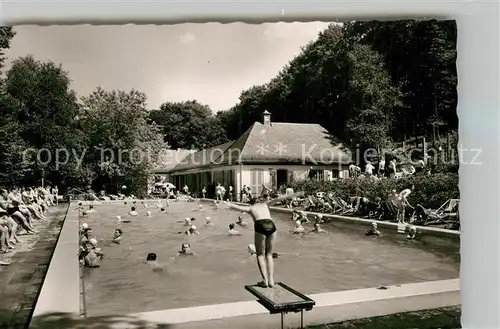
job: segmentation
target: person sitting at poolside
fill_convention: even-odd
[[[94,268],[99,267],[101,263],[104,258],[104,255],[100,249],[96,247],[97,245],[97,240],[94,238],[90,238],[89,242],[83,252],[83,257],[85,264],[86,267]]]
[[[265,288],[274,286],[274,264],[272,254],[273,245],[277,234],[277,230],[274,222],[273,222],[268,204],[264,201],[268,197],[264,195],[259,198],[252,198],[250,201],[250,207],[235,205],[230,203],[229,206],[240,211],[247,212],[252,216],[254,223],[255,239],[254,243],[256,247],[257,255],[257,264],[263,280],[257,284]]]
[[[292,232],[294,234],[304,234],[306,230],[305,229],[301,223],[300,222],[296,222],[296,226]]]
[[[190,245],[189,243],[183,243],[181,246],[181,252],[180,250],[177,254],[177,256],[195,256],[195,253],[191,250]]]
[[[319,233],[326,233],[326,231],[320,227],[320,223],[316,222],[315,224],[314,222],[314,227],[312,231],[310,232]]]
[[[372,225],[371,229],[367,231],[365,235],[368,236],[380,236],[381,234],[382,233],[378,230],[378,226],[376,222],[372,222],[371,225]]]
[[[407,239],[411,240],[415,239],[417,234],[417,230],[415,226],[411,226],[409,229],[409,234],[407,235]]]
[[[232,223],[230,225],[229,223],[229,228],[228,235],[231,236],[241,236],[241,233],[236,230],[235,229],[235,225],[236,224]]]
[[[146,264],[154,271],[163,271],[163,267],[157,261],[157,257],[156,253],[148,253],[147,257],[146,258]]]
[[[140,214],[135,210],[137,209],[133,206],[132,205],[131,210],[128,214],[131,216],[137,216]]]
[[[3,207],[2,203],[0,203],[0,210],[5,218],[8,222],[12,227],[12,235],[17,241],[17,233],[20,226],[29,234],[34,234],[38,232],[31,228],[27,220],[21,213],[21,212],[16,209],[16,207],[9,205],[4,208]]]
[[[245,227],[249,224],[246,222],[245,222],[242,215],[241,214],[238,218],[237,222],[235,223],[241,227]]]
[[[14,249],[15,247],[10,243],[9,242],[9,235],[10,237],[9,231],[8,224],[7,220],[2,217],[0,219],[0,253],[6,253],[10,252],[10,249]]]
[[[91,205],[89,205],[89,211],[88,209],[87,213],[91,213],[95,212],[95,210],[93,206]]]
[[[21,205],[17,200],[13,193],[9,194],[6,190],[2,190],[0,200],[0,207],[19,225],[29,234],[34,234],[39,232],[33,228],[31,221],[31,214],[29,210]]]
[[[121,242],[123,233],[121,229],[115,229],[114,234],[112,241],[112,242],[116,244],[120,244]]]

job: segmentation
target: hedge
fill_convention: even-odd
[[[348,201],[349,197],[358,196],[363,196],[373,200],[378,197],[385,201],[393,189],[399,192],[406,188],[416,187],[407,200],[413,205],[420,204],[426,208],[437,209],[449,199],[459,199],[458,174],[449,174],[438,173],[429,176],[425,175],[418,175],[405,178],[395,179],[385,178],[378,181],[370,181],[366,179],[340,179],[330,182],[320,182],[309,180],[295,182],[291,184],[293,189],[297,192],[304,191],[307,195],[311,195],[317,192],[329,192]]]

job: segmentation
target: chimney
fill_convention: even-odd
[[[262,115],[263,117],[263,125],[266,126],[270,126],[271,124],[271,113],[266,110],[265,110]]]

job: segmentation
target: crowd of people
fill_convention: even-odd
[[[7,254],[15,250],[17,245],[23,243],[19,236],[26,235],[35,235],[39,233],[35,226],[38,223],[46,222],[49,208],[58,204],[59,195],[57,187],[46,186],[44,187],[13,187],[9,189],[0,189],[0,254]],[[0,265],[10,265],[10,262],[2,259]]]

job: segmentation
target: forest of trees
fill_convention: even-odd
[[[155,151],[169,147],[202,149],[236,139],[256,121],[260,121],[263,110],[271,111],[274,121],[287,122],[319,123],[347,146],[359,144],[367,147],[388,148],[393,143],[417,136],[433,136],[456,131],[458,126],[457,114],[456,25],[454,21],[404,21],[385,22],[354,22],[341,25],[333,24],[319,34],[317,39],[304,46],[301,53],[284,66],[278,75],[266,84],[252,87],[241,92],[239,103],[232,108],[217,112],[195,100],[180,102],[166,102],[157,109],[147,109],[147,95],[138,91],[106,91],[98,88],[88,96],[81,97],[72,90],[70,78],[60,65],[49,62],[39,62],[31,56],[16,59],[5,73],[5,61],[3,50],[8,49],[15,32],[11,27],[3,27],[0,36],[0,112],[0,185],[39,184],[41,176],[65,187],[108,187],[112,190],[123,183],[135,190],[145,185],[148,170],[157,166],[157,158],[140,161],[102,161],[102,149],[133,149]],[[68,163],[59,168],[54,160],[46,158],[41,161],[23,161],[23,151],[30,148],[54,150],[59,149],[74,150],[76,156],[70,156]]]
[[[427,136],[454,131],[459,127],[457,114],[456,25],[454,21],[417,21],[405,20],[386,22],[377,21],[348,23],[341,26],[334,23],[320,33],[319,37],[304,47],[301,53],[283,68],[277,76],[266,84],[252,87],[241,92],[238,105],[213,115],[206,106],[194,101],[182,103],[166,103],[158,110],[152,112],[150,118],[164,125],[168,142],[173,146],[183,147],[192,146],[198,148],[215,145],[237,138],[256,121],[260,121],[263,110],[271,112],[275,121],[288,122],[319,123],[348,146],[358,144],[370,147],[383,147],[410,137]],[[206,121],[213,130],[215,134],[205,134]],[[172,125],[182,120],[185,125]],[[182,132],[188,130],[192,133],[188,136]]]

